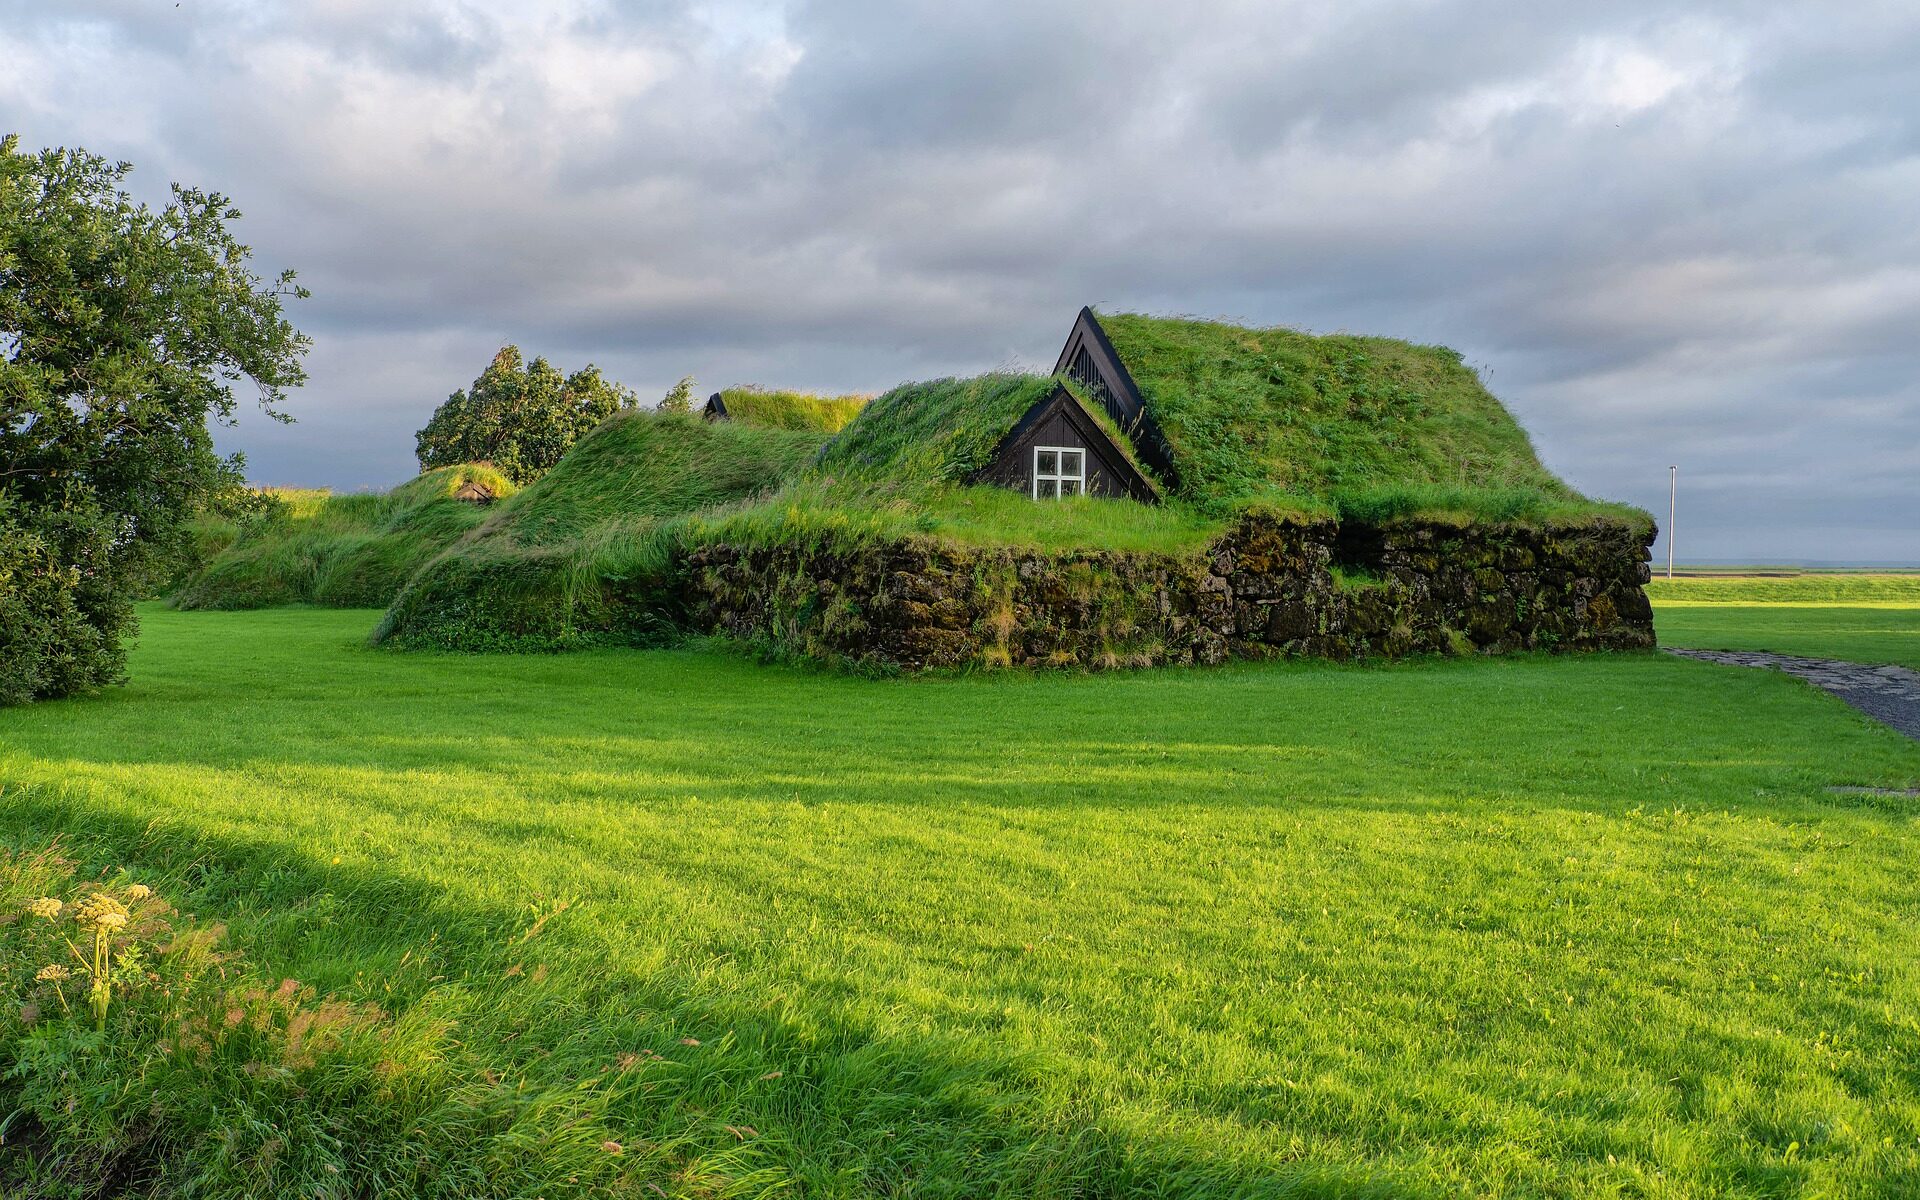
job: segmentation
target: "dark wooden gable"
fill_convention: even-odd
[[[1042,447],[1065,448],[1083,451],[1086,494],[1157,503],[1160,495],[1151,481],[1139,470],[1099,422],[1065,386],[1056,386],[1048,395],[1033,405],[998,444],[991,462],[972,476],[968,482],[998,484],[1033,496],[1035,451]]]
[[[1091,307],[1082,307],[1054,369],[1054,374],[1070,377],[1081,383],[1132,441],[1135,452],[1165,480],[1171,481],[1176,477],[1165,438],[1147,408],[1135,382],[1113,348]]]
[[[702,410],[701,416],[710,421],[730,419],[729,414],[720,392],[715,392],[710,396]]]

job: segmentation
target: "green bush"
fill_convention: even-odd
[[[86,692],[120,679],[126,655],[118,637],[131,623],[130,609],[112,590],[90,585],[85,564],[107,554],[105,533],[85,521],[68,520],[65,539],[51,539],[41,531],[22,524],[0,498],[0,706]]]
[[[87,691],[122,677],[121,638],[132,630],[131,601],[160,587],[192,540],[188,526],[238,476],[239,462],[216,455],[207,423],[233,417],[236,385],[245,380],[268,413],[305,378],[300,362],[308,343],[282,315],[282,299],[303,294],[288,271],[269,282],[250,273],[248,249],[230,231],[240,213],[220,194],[174,185],[170,202],[158,209],[136,202],[124,182],[130,168],[75,148],[22,152],[17,135],[0,136],[0,387],[0,567],[0,699],[10,702]]]

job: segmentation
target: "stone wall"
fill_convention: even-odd
[[[1006,665],[1112,667],[1293,655],[1333,657],[1647,647],[1653,644],[1651,611],[1644,595],[1649,538],[1625,523],[1598,520],[1575,527],[1458,526],[1416,521],[1363,529],[1295,518],[1248,516],[1200,555],[1184,557],[1092,551],[1052,554],[906,540],[843,551],[792,546],[699,548],[690,555],[681,599],[689,625],[790,653],[859,665],[912,670]]]

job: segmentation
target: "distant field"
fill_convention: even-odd
[[[1790,575],[1722,575],[1683,577],[1670,580],[1657,576],[1646,588],[1654,602],[1673,601],[1725,603],[1856,603],[1876,601],[1920,605],[1920,573],[1806,573]]]
[[[1794,680],[1647,654],[1351,666],[1309,662],[1137,673],[869,681],[690,650],[472,657],[366,650],[373,611],[187,613],[147,608],[130,686],[96,699],[0,711],[0,841],[24,846],[59,837],[93,869],[122,865],[230,929],[259,972],[379,1004],[444,1061],[407,1154],[427,1172],[462,1165],[461,1195],[734,1196],[1873,1197],[1920,1193],[1920,880],[1920,802],[1829,794],[1829,785],[1920,786],[1920,748]],[[254,1175],[253,1195],[371,1195],[368,1132],[240,1163]],[[491,1096],[523,1115],[510,1132],[469,1116]],[[238,1147],[284,1137],[224,1109]],[[551,1159],[548,1176],[488,1172]],[[382,1195],[432,1194],[402,1180]]]
[[[1777,577],[1741,577],[1657,580],[1647,588],[1655,606],[1657,631],[1662,645],[1696,648],[1763,651],[1866,662],[1900,664],[1920,669],[1920,575],[1835,573]]]

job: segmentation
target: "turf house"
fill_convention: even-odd
[[[790,485],[787,525],[855,515],[873,490],[913,491],[925,529],[866,539],[856,553],[787,536],[741,546],[722,536],[691,551],[690,595],[695,623],[806,652],[907,666],[1001,663],[1118,665],[1280,654],[1352,655],[1650,646],[1651,615],[1641,588],[1653,526],[1642,512],[1585,500],[1544,468],[1513,418],[1451,350],[1372,339],[1081,311],[1050,378],[996,376],[908,385],[875,400],[819,453],[807,478]],[[1043,503],[1012,507],[967,494],[994,483]],[[1115,482],[1097,491],[1067,466],[1081,449],[1080,467]],[[1167,500],[1164,513],[1101,496]]]
[[[1544,468],[1520,425],[1452,350],[1392,340],[1082,310],[1052,375],[997,374],[905,384],[875,398],[730,388],[695,414],[624,411],[581,440],[545,477],[487,509],[484,521],[419,569],[397,595],[375,639],[402,646],[540,650],[720,633],[777,657],[807,657],[878,671],[1020,665],[1095,668],[1294,655],[1345,657],[1645,648],[1654,642],[1644,584],[1654,525],[1644,511],[1585,498]]]

